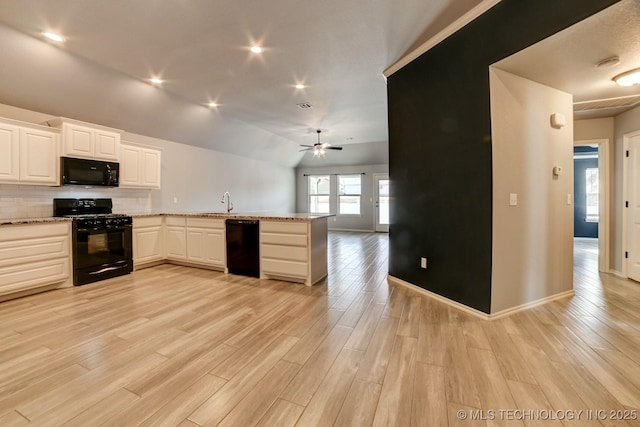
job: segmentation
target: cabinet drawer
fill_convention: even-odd
[[[133,217],[133,229],[148,227],[158,227],[162,225],[162,216],[151,216],[147,217]]]
[[[263,273],[277,275],[287,277],[293,277],[306,279],[308,275],[308,264],[305,262],[290,261],[284,260],[279,260],[267,258],[262,258],[261,263],[261,268]]]
[[[278,233],[295,234],[307,234],[308,227],[306,222],[288,222],[284,221],[280,222],[271,222],[261,221],[261,231],[264,232]]]
[[[0,242],[7,241],[17,241],[57,236],[62,237],[69,237],[71,232],[70,227],[71,221],[62,221],[48,224],[42,224],[8,225],[0,227]]]
[[[32,262],[47,259],[63,257],[69,257],[70,249],[70,239],[68,236],[60,237],[54,237],[0,242],[0,266],[4,266],[16,264],[28,264]]]
[[[287,245],[292,246],[307,246],[307,234],[291,234],[271,233],[263,232],[261,235],[261,242],[267,244]]]
[[[308,261],[307,256],[308,251],[306,247],[295,247],[279,245],[265,244],[261,244],[261,255],[265,258],[270,258],[283,260],[300,261],[304,262]]]
[[[191,218],[186,218],[186,223],[188,227],[209,228],[224,229],[225,225],[225,221],[223,219],[209,218],[193,218],[189,217]]]
[[[186,226],[186,218],[184,217],[170,216],[166,216],[165,219],[165,224],[168,226]]]
[[[69,258],[61,258],[31,263],[24,265],[17,265],[5,267],[0,267],[0,294],[6,294],[64,281],[69,277]]]

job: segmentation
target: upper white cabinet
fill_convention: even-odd
[[[132,145],[123,143],[120,147],[120,187],[128,188],[160,188],[161,178],[161,151],[156,149]]]
[[[62,131],[62,155],[65,156],[110,161],[119,161],[121,132],[119,130],[65,118],[59,118],[47,122],[52,126],[59,127]]]
[[[59,185],[59,136],[58,132],[41,126],[4,119],[0,119],[0,181],[10,183],[44,185]]]

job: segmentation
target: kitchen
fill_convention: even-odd
[[[625,379],[615,369],[632,366],[637,347],[618,334],[607,334],[619,347],[593,348],[581,342],[596,337],[581,320],[604,321],[581,313],[598,308],[556,302],[496,322],[481,320],[469,313],[387,281],[388,238],[382,234],[329,233],[328,282],[313,287],[279,280],[266,280],[167,263],[153,251],[148,264],[163,264],[85,286],[70,287],[2,303],[0,399],[0,424],[151,425],[354,425],[427,424],[451,424],[470,408],[526,407],[533,401],[548,407],[568,409],[567,401],[585,407],[637,408],[639,394],[630,368]],[[197,106],[167,95],[172,77],[165,82],[167,90],[148,84],[146,71],[132,79],[1,25],[0,40],[12,58],[0,72],[2,79],[16,84],[0,86],[0,117],[41,125],[62,116],[125,130],[121,138],[133,146],[161,151],[161,188],[93,189],[6,184],[0,185],[0,215],[6,218],[51,216],[53,198],[111,198],[114,211],[148,221],[144,229],[159,236],[169,227],[189,229],[189,219],[213,221],[213,226],[192,222],[198,232],[220,233],[219,218],[192,218],[187,212],[221,212],[227,209],[219,200],[226,190],[231,194],[235,212],[292,212],[296,175],[292,168],[300,140],[280,137],[232,118],[233,107],[214,94]],[[301,113],[292,101],[309,101],[287,74],[286,118],[301,130]],[[618,297],[612,309],[630,322],[637,318],[625,310],[637,296],[623,283],[621,290],[606,289]],[[267,49],[263,60],[250,56],[247,45],[240,49],[248,67],[273,67]],[[425,25],[415,22],[407,11],[394,23],[412,22],[409,43],[419,40]],[[254,121],[267,128],[272,118],[257,91],[252,106],[267,111]],[[374,26],[357,7],[346,27]],[[314,104],[317,123],[305,133],[313,135],[330,107]],[[359,94],[373,110],[386,112],[386,104]],[[317,55],[322,59],[314,69],[321,70],[332,55]],[[41,96],[24,97],[28,85]],[[632,328],[638,324],[618,323],[607,326]],[[358,120],[356,108],[344,116]],[[409,44],[398,43],[399,57]],[[15,52],[35,52],[29,59]],[[239,69],[224,69],[231,78]],[[382,77],[370,77],[383,88]],[[56,232],[58,243],[68,234]],[[349,33],[334,36],[350,41]],[[441,9],[441,17],[456,7]],[[347,129],[336,144],[354,130]],[[188,53],[173,58],[178,64]],[[418,21],[427,15],[412,13]],[[210,140],[200,137],[210,131]]]

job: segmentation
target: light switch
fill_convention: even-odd
[[[568,193],[567,196],[567,205],[571,205],[572,203],[572,197],[571,193]]]
[[[509,198],[509,205],[512,206],[517,206],[518,202],[518,194],[516,193],[510,193]]]

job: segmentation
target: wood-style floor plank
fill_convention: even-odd
[[[640,411],[640,284],[597,272],[596,241],[576,239],[574,286],[576,295],[488,322],[408,288],[398,288],[387,282],[388,235],[372,233],[330,232],[328,248],[329,276],[314,287],[274,280],[264,280],[166,264],[85,286],[62,289],[0,303],[0,426],[122,425],[203,427],[211,425],[308,426],[370,426],[374,425],[453,426],[521,425],[520,420],[501,419],[499,410],[546,411],[585,411],[581,420],[524,420],[525,426],[640,426],[639,420],[586,419],[587,410]]]

